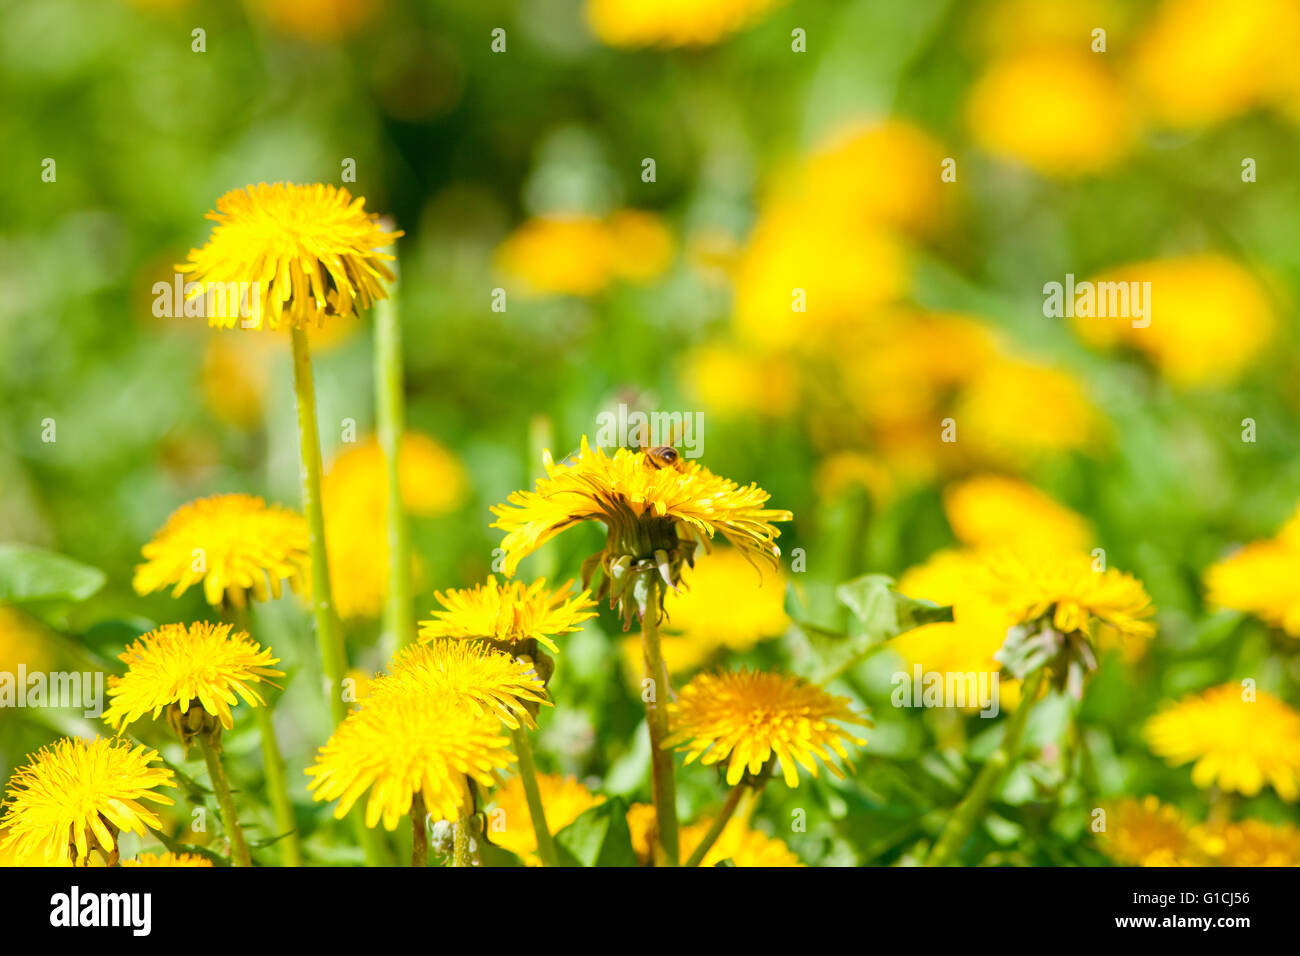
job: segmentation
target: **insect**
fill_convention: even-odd
[[[680,467],[681,459],[679,452],[671,445],[662,445],[646,449],[646,462],[656,469],[668,467],[676,469]]]

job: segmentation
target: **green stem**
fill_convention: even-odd
[[[387,528],[389,555],[389,585],[384,617],[385,632],[398,648],[408,646],[416,637],[413,603],[411,544],[409,526],[403,505],[400,462],[402,440],[405,430],[405,418],[401,324],[395,286],[386,298],[376,303],[375,316],[376,332],[375,373],[377,416],[379,440],[385,456],[387,476]],[[397,271],[396,260],[389,266]]]
[[[251,867],[252,863],[248,848],[239,822],[230,786],[217,752],[205,734],[199,734],[196,738],[208,769],[211,784],[217,799],[223,822],[231,844],[232,861],[235,866]]]
[[[698,867],[724,830],[731,819],[744,793],[749,787],[742,783],[731,789],[726,802],[720,812],[715,818],[701,841],[688,858],[684,866],[690,868]]]
[[[340,625],[333,603],[321,497],[322,465],[312,369],[306,332],[295,326],[291,332],[293,356],[295,393],[297,399],[304,509],[310,536],[312,602],[330,711],[336,725],[346,717],[347,709],[342,690],[346,661]]]
[[[651,571],[641,629],[645,675],[652,680],[653,696],[647,707],[647,721],[650,734],[652,786],[657,822],[657,837],[667,865],[675,867],[680,864],[673,753],[664,747],[663,742],[668,736],[668,721],[664,698],[668,688],[668,675],[661,651],[658,623],[658,601],[659,581]]]
[[[412,860],[412,867],[422,868],[427,866],[428,848],[427,823],[427,812],[421,791],[416,791],[413,798],[410,814],[411,818],[413,843]]]
[[[1020,703],[1008,722],[1002,743],[984,765],[967,795],[955,810],[943,832],[926,859],[928,866],[949,866],[980,820],[989,799],[1016,757],[1023,731],[1045,677],[1045,669],[1040,667],[1023,681]]]
[[[253,708],[257,718],[261,740],[261,748],[266,777],[267,787],[280,847],[282,865],[288,867],[298,867],[302,865],[301,848],[294,812],[288,791],[284,763],[274,731],[271,705],[268,700],[267,706]]]
[[[463,782],[464,792],[464,800],[454,829],[453,842],[453,867],[469,867],[474,866],[474,856],[471,846],[471,827],[474,802],[472,798],[468,780],[464,778]]]
[[[555,867],[559,865],[555,843],[547,823],[538,785],[532,751],[526,729],[521,725],[511,730],[512,741],[518,761],[518,768],[536,840],[538,854],[544,867]]]

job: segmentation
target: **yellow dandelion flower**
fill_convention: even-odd
[[[1127,154],[1136,138],[1138,127],[1135,111],[1122,84],[1104,67],[1103,58],[1080,49],[1040,47],[1012,53],[996,60],[972,87],[967,106],[967,121],[975,141],[991,154],[1015,160],[1049,177],[1069,178],[1100,172],[1113,166]],[[1081,127],[1076,118],[1090,117]]]
[[[1071,324],[1081,339],[1096,346],[1126,345],[1145,355],[1166,379],[1180,387],[1231,384],[1262,354],[1276,331],[1277,322],[1264,288],[1247,269],[1219,255],[1192,255],[1127,265],[1095,277],[1093,287],[1124,290],[1150,283],[1149,314],[1136,321],[1132,304],[1125,310],[1121,298],[1112,306],[1109,290],[1103,303],[1107,316],[1079,316],[1077,304]],[[1100,292],[1092,308],[1083,311],[1100,312],[1103,306]]]
[[[269,368],[265,351],[254,347],[248,337],[223,335],[214,332],[205,340],[200,382],[204,402],[217,419],[247,430],[262,421],[264,399],[269,383]]]
[[[723,548],[718,550],[710,561],[702,563],[683,575],[684,587],[668,596],[666,606],[669,615],[666,631],[698,644],[744,653],[765,638],[780,636],[790,623],[784,609],[786,581],[779,568],[764,576],[739,550]]]
[[[338,40],[355,32],[367,25],[384,5],[383,0],[256,0],[255,5],[279,31],[314,42],[323,43]]]
[[[254,685],[284,674],[270,666],[279,663],[269,648],[263,649],[246,632],[234,632],[231,625],[198,622],[191,624],[167,624],[138,638],[118,657],[128,665],[125,676],[108,678],[110,703],[102,718],[118,732],[148,713],[155,718],[174,707],[182,715],[188,714],[196,700],[204,712],[218,719],[227,731],[233,727],[231,708],[242,698],[249,706],[266,706]]]
[[[1249,3],[1222,4],[1213,0],[1164,0],[1134,50],[1134,80],[1144,95],[1144,106],[1163,123],[1184,129],[1215,123],[1265,104],[1294,71],[1294,48],[1300,40],[1300,9],[1290,0],[1253,0]]]
[[[1087,450],[1096,445],[1101,433],[1101,417],[1076,378],[1062,370],[1017,359],[1003,358],[983,365],[962,393],[954,415],[960,440],[951,447],[966,448],[980,461],[1020,468],[1047,455],[1075,450]]]
[[[640,210],[628,210],[615,211],[606,223],[610,248],[609,265],[613,276],[630,282],[641,283],[649,282],[666,272],[671,265],[675,250],[672,234],[657,215]]]
[[[1213,865],[1240,867],[1300,867],[1300,829],[1293,825],[1275,825],[1256,820],[1209,823],[1192,828],[1192,838]]]
[[[711,45],[755,22],[781,0],[721,0],[705,5],[685,0],[587,0],[587,20],[596,36],[606,44],[619,47],[670,47]]]
[[[436,818],[455,820],[472,807],[467,779],[489,788],[497,783],[497,774],[515,760],[509,740],[494,717],[460,705],[451,697],[396,695],[369,699],[362,708],[350,714],[318,752],[315,763],[307,769],[313,798],[319,801],[340,800],[333,815],[340,820],[367,790],[371,792],[366,804],[365,823],[370,828],[382,822],[385,829],[394,831],[402,817],[410,813],[414,795],[420,792],[427,810]]]
[[[794,409],[798,395],[797,375],[787,356],[780,354],[750,354],[722,344],[691,348],[684,354],[680,379],[684,389],[710,412],[724,418],[733,418],[751,414],[774,418],[784,417]]]
[[[623,210],[606,219],[582,214],[551,215],[527,221],[501,243],[496,254],[497,267],[521,283],[525,294],[538,297],[567,295],[590,296],[600,293],[616,279],[645,283],[661,275],[669,266],[675,249],[671,235],[658,217],[643,211]]]
[[[1155,624],[1148,619],[1154,615],[1155,609],[1141,582],[1130,574],[1111,568],[1098,570],[1089,554],[1028,552],[1023,549],[1017,552],[1002,550],[989,553],[985,558],[989,573],[986,583],[988,596],[994,603],[1004,607],[1015,622],[1028,623],[1046,617],[1056,630],[1064,634],[1081,633],[1093,639],[1128,641],[1146,641],[1155,634]]]
[[[374,618],[381,613],[388,589],[387,484],[386,459],[377,438],[370,437],[345,450],[332,464],[322,483],[322,506],[325,518],[327,551],[330,557],[331,585],[337,611],[343,619]],[[400,453],[399,478],[403,505],[408,513],[425,519],[452,513],[466,498],[469,483],[462,463],[446,448],[428,435],[408,431],[403,437]],[[417,560],[413,571],[418,575],[422,567]]]
[[[405,697],[442,699],[469,706],[478,713],[493,713],[511,729],[519,727],[519,717],[530,727],[536,726],[529,705],[552,705],[546,697],[544,684],[531,663],[493,649],[483,642],[439,639],[423,644],[413,645],[399,651],[386,673],[371,680],[366,687],[365,700]]]
[[[529,866],[541,866],[542,862],[537,853],[536,837],[521,778],[513,775],[494,795],[488,815],[488,839],[494,844],[515,854]],[[548,827],[552,833],[557,833],[575,820],[586,810],[604,803],[607,798],[593,793],[576,779],[555,774],[537,773],[536,780]]]
[[[848,765],[848,752],[845,741],[862,746],[866,741],[851,734],[832,721],[866,726],[870,723],[853,712],[847,699],[833,696],[799,679],[771,673],[744,670],[697,676],[682,690],[677,701],[669,704],[671,734],[663,745],[687,751],[686,764],[698,759],[705,766],[727,761],[727,784],[735,786],[746,774],[759,775],[775,757],[779,761],[785,782],[792,788],[798,785],[797,763],[818,777],[817,757],[838,777],[844,776],[831,751]]]
[[[1175,766],[1195,761],[1191,781],[1202,789],[1215,785],[1226,791],[1253,796],[1268,784],[1286,801],[1300,800],[1300,713],[1270,694],[1255,691],[1255,699],[1246,699],[1242,686],[1226,684],[1163,706],[1147,723],[1143,733],[1152,751]]]
[[[784,842],[752,828],[738,819],[731,819],[701,862],[700,866],[711,867],[727,859],[736,867],[800,867],[804,866]],[[657,823],[654,805],[637,803],[629,807],[627,820],[634,850],[642,865],[648,865],[653,857],[654,834]],[[680,829],[680,845],[683,858],[689,858],[706,834],[712,821],[704,819]]]
[[[30,673],[47,670],[51,661],[50,648],[51,638],[40,623],[14,606],[0,605],[0,672],[16,673],[20,664]]]
[[[997,475],[988,474],[971,477],[944,490],[943,501],[945,513],[956,537],[964,544],[974,547],[1013,546],[1020,541],[1035,549],[1056,548],[1065,551],[1080,551],[1086,549],[1092,539],[1092,533],[1086,521],[1078,514],[1059,504],[1043,492],[1019,480]]]
[[[660,634],[661,655],[670,676],[690,674],[711,662],[717,654],[718,648],[712,645],[701,644],[676,635]],[[622,639],[620,643],[623,654],[625,676],[629,685],[638,689],[645,675],[643,640],[640,635],[632,635]]]
[[[1273,538],[1250,543],[1206,570],[1204,577],[1208,604],[1248,612],[1293,637],[1300,637],[1300,537],[1295,531],[1300,525],[1300,510],[1296,511],[1280,533]]]
[[[154,791],[157,786],[174,786],[172,770],[149,765],[160,758],[155,750],[102,739],[63,738],[37,752],[29,763],[14,773],[5,794],[5,850],[43,860],[44,865],[82,865],[96,853],[109,865],[117,860],[116,835],[123,830],[144,836],[149,828],[161,829],[161,820],[140,801],[169,806],[175,801]]]
[[[895,481],[887,465],[878,457],[859,452],[843,451],[828,456],[818,464],[815,479],[815,486],[821,499],[834,499],[854,489],[863,489],[877,503],[888,500],[894,489]]]
[[[208,859],[197,854],[181,853],[174,853],[169,851],[161,854],[147,853],[140,853],[135,859],[124,861],[120,864],[125,867],[178,868],[192,868],[213,867],[213,863]]]
[[[205,599],[215,607],[225,602],[235,607],[245,607],[250,593],[256,601],[281,596],[281,582],[287,580],[294,591],[302,590],[310,573],[309,534],[306,521],[299,513],[277,506],[267,506],[262,499],[237,493],[199,499],[174,511],[156,537],[142,548],[146,563],[136,566],[133,587],[141,596],[173,584],[172,597],[180,597],[189,587],[202,581]]]
[[[1126,15],[1125,9],[1111,0],[1073,0],[1069,3],[1043,2],[1039,0],[996,0],[981,11],[981,16],[973,19],[976,37],[984,49],[996,53],[1012,52],[1024,48],[1076,44],[1090,40],[1092,30],[1103,24],[1114,34],[1116,22],[1122,22]]]
[[[587,591],[572,593],[572,580],[553,590],[546,588],[546,580],[539,578],[531,586],[518,581],[499,584],[495,576],[489,576],[487,583],[473,588],[436,592],[434,596],[443,609],[433,611],[433,619],[420,622],[419,640],[426,642],[436,638],[483,639],[501,646],[525,644],[532,641],[557,654],[559,649],[552,637],[580,630],[583,622],[596,616],[595,602]]]
[[[1105,828],[1096,833],[1103,852],[1118,863],[1143,867],[1161,867],[1198,865],[1198,850],[1190,835],[1187,823],[1175,807],[1161,804],[1155,796],[1148,795],[1140,799],[1127,798],[1105,809],[1106,815]]]
[[[384,232],[376,214],[364,212],[364,200],[332,185],[261,184],[227,192],[206,217],[218,223],[204,247],[190,251],[187,262],[176,267],[199,284],[196,294],[238,283],[254,283],[248,317],[241,318],[237,309],[209,309],[210,326],[281,329],[321,323],[327,315],[350,316],[357,304],[363,309],[388,295],[384,283],[396,279],[385,263],[395,257],[381,251],[402,234]]]
[[[598,560],[605,575],[601,593],[610,592],[612,606],[622,599],[636,573],[657,570],[672,587],[678,585],[683,564],[692,564],[697,544],[709,549],[712,536],[719,534],[750,558],[759,557],[775,567],[780,551],[774,540],[780,535],[773,522],[793,520],[790,512],[764,508],[770,495],[754,483],[744,487],[714,474],[696,462],[679,459],[673,467],[657,467],[645,451],[620,448],[610,457],[600,448],[592,449],[583,435],[579,454],[571,465],[555,464],[548,451],[544,460],[547,476],[538,480],[534,491],[513,492],[506,504],[492,507],[497,519],[493,526],[508,532],[503,540],[505,574],[512,577],[521,559],[563,531],[587,519],[601,522],[607,527],[607,548],[587,561],[585,580]],[[624,602],[624,624],[630,622],[633,606]]]

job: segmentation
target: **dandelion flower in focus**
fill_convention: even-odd
[[[578,631],[584,622],[596,616],[595,605],[588,592],[572,593],[571,581],[554,590],[547,588],[545,580],[539,578],[530,585],[517,581],[499,584],[495,576],[489,576],[487,583],[473,588],[437,592],[434,596],[443,609],[434,611],[432,620],[420,622],[419,640],[427,642],[436,638],[482,639],[502,649],[534,642],[553,652],[559,652],[553,637]]]
[[[625,627],[647,611],[632,584],[643,574],[658,573],[670,588],[679,585],[683,565],[693,565],[696,546],[708,548],[714,535],[718,533],[749,558],[759,558],[775,568],[780,551],[774,540],[780,533],[772,522],[792,520],[790,512],[765,508],[769,494],[755,484],[742,486],[716,475],[694,461],[678,460],[678,467],[656,467],[645,451],[620,448],[610,457],[600,448],[592,449],[584,435],[578,456],[568,465],[556,465],[548,452],[545,456],[546,477],[538,479],[534,490],[511,493],[507,504],[494,506],[495,526],[507,532],[503,542],[505,574],[512,577],[521,559],[566,529],[586,520],[603,522],[607,530],[606,547],[584,563],[584,586],[598,565],[604,577],[598,596],[609,594],[612,606],[622,604]],[[661,612],[667,587],[659,589]]]
[[[363,708],[349,715],[319,751],[314,764],[305,771],[312,779],[308,787],[316,801],[339,800],[333,814],[341,820],[368,789],[364,824],[372,828],[381,823],[389,831],[395,830],[401,818],[410,813],[414,795],[419,792],[429,813],[436,819],[456,820],[473,807],[467,778],[489,789],[497,783],[499,773],[516,759],[496,717],[461,706],[454,697],[395,695],[370,699]]]
[[[5,829],[5,851],[44,861],[44,865],[84,865],[92,861],[111,866],[117,859],[117,834],[124,830],[144,837],[149,829],[161,829],[161,821],[141,801],[170,805],[175,801],[154,791],[158,786],[174,786],[172,770],[149,765],[160,758],[157,752],[140,745],[133,748],[123,742],[99,739],[63,738],[37,752],[26,765],[14,772],[6,792],[5,815],[1,823]]]
[[[327,315],[350,316],[358,304],[363,309],[388,296],[384,283],[396,279],[385,263],[395,257],[381,251],[403,233],[383,231],[376,214],[364,212],[364,199],[354,199],[346,189],[322,185],[261,184],[225,193],[206,217],[218,223],[204,247],[191,250],[187,262],[175,268],[201,285],[202,292],[231,283],[257,283],[258,300],[249,304],[250,317],[242,318],[235,310],[208,309],[210,326],[280,329],[285,326],[301,327],[321,323]]]
[[[1197,865],[1198,850],[1190,835],[1187,824],[1175,807],[1161,804],[1155,796],[1148,795],[1141,799],[1127,798],[1106,809],[1105,827],[1097,833],[1097,838],[1105,854],[1119,863],[1144,867],[1161,867]]]
[[[1144,733],[1152,752],[1176,766],[1194,761],[1191,781],[1202,789],[1217,785],[1222,790],[1254,797],[1267,784],[1286,801],[1300,800],[1300,713],[1273,696],[1259,690],[1252,701],[1245,698],[1241,685],[1225,684],[1165,706],[1147,722]]]
[[[712,3],[702,4],[687,0],[587,0],[587,21],[595,35],[606,44],[618,47],[664,47],[703,46],[717,43],[730,34],[749,26],[778,4],[781,0],[716,0]]]
[[[517,775],[511,777],[492,797],[493,808],[488,815],[493,824],[489,829],[488,836],[492,843],[516,855],[528,866],[541,866],[542,862],[537,853],[536,837],[521,778]],[[575,820],[586,810],[604,803],[606,798],[592,793],[589,789],[572,777],[563,777],[557,774],[536,773],[536,780],[548,827],[552,833],[557,833]],[[499,819],[505,826],[498,830],[495,825]]]
[[[245,607],[249,596],[261,601],[280,596],[282,581],[287,580],[295,592],[303,589],[310,568],[309,535],[306,521],[299,513],[277,506],[267,506],[261,498],[240,494],[229,494],[200,499],[179,508],[142,551],[147,563],[137,566],[132,586],[141,596],[173,584],[172,597],[180,597],[189,587],[202,581],[205,599],[213,606]]]
[[[176,868],[194,868],[213,867],[214,865],[210,860],[197,854],[181,853],[174,853],[169,851],[161,854],[145,853],[140,853],[135,859],[124,861],[120,864],[125,867]]]
[[[1300,637],[1300,509],[1298,509],[1274,538],[1250,543],[1209,568],[1204,575],[1208,603],[1215,606],[1250,612],[1272,626],[1280,628],[1292,637]]]
[[[663,745],[687,751],[686,764],[698,759],[704,766],[727,762],[726,782],[734,787],[748,773],[753,779],[770,769],[772,760],[779,760],[784,781],[792,788],[799,784],[798,764],[817,777],[819,758],[837,778],[844,776],[831,751],[847,764],[849,754],[844,742],[861,745],[866,742],[843,729],[835,721],[866,727],[867,721],[853,712],[846,698],[835,697],[801,679],[770,673],[744,670],[696,676],[681,692],[677,701],[669,704],[671,734]]]
[[[532,665],[490,647],[482,641],[438,640],[406,647],[397,654],[386,673],[371,680],[366,686],[365,701],[394,698],[421,698],[446,700],[481,714],[493,714],[511,729],[517,728],[521,717],[529,727],[535,726],[531,710],[542,704],[551,705],[546,698],[544,683]]]
[[[109,677],[108,694],[111,702],[102,719],[119,732],[146,714],[156,718],[165,711],[179,738],[186,744],[198,733],[220,733],[210,718],[216,718],[220,728],[233,729],[232,707],[242,698],[250,707],[266,705],[255,685],[284,674],[271,666],[279,662],[269,648],[263,649],[245,632],[232,632],[232,625],[198,622],[191,624],[167,624],[138,638],[118,657],[128,665],[126,675]]]
[[[967,107],[967,120],[974,140],[991,154],[1017,161],[1048,177],[1071,178],[1105,171],[1125,157],[1137,137],[1137,118],[1124,88],[1103,64],[1103,57],[1079,49],[1043,47],[1012,53],[996,60],[972,86]]]

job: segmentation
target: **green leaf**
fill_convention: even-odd
[[[0,603],[18,604],[55,601],[83,601],[102,588],[106,578],[102,571],[56,553],[16,543],[0,544]]]
[[[640,864],[632,847],[630,832],[626,820],[627,806],[621,798],[616,797],[589,809],[554,836],[562,865],[588,867],[635,867]]]

